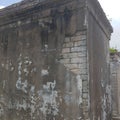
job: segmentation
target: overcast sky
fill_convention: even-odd
[[[101,4],[105,12],[108,17],[108,19],[111,19],[112,20],[111,23],[113,27],[114,31],[114,33],[112,35],[111,42],[110,43],[111,47],[115,47],[115,48],[119,49],[120,52],[120,12],[119,14],[120,10],[120,0],[99,0],[99,1]]]
[[[0,6],[6,6],[10,5],[14,3],[16,3],[22,0],[0,0]]]
[[[103,9],[104,9],[105,12],[108,17],[109,20],[111,20],[111,23],[113,27],[114,31],[114,33],[112,35],[110,45],[112,47],[114,47],[120,50],[120,12],[119,14],[120,10],[120,0],[99,0],[100,4],[101,4]],[[22,0],[0,0],[0,8],[6,6],[11,5],[9,4],[15,3],[20,1]]]

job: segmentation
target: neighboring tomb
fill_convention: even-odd
[[[112,101],[113,114],[113,118],[117,118],[115,119],[119,118],[120,120],[120,53],[118,52],[114,53],[111,53],[110,57],[111,59],[110,58],[111,62],[110,60],[111,70],[111,78],[112,92],[112,99],[113,103]]]
[[[111,120],[111,90],[109,68],[109,40],[112,32],[112,28],[97,0],[30,0],[26,0],[16,4],[15,4],[4,9],[0,10],[0,107],[0,120],[90,120]]]

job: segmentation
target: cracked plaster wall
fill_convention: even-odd
[[[0,68],[1,79],[0,90],[1,88],[0,96],[1,101],[0,118],[2,120],[29,120],[27,119],[36,120],[79,120],[88,118],[88,85],[87,80],[86,41],[86,31],[76,32],[76,24],[72,24],[76,21],[76,15],[74,14],[68,9],[65,7],[62,14],[57,9],[51,10],[50,17],[42,18],[40,19],[33,17],[35,19],[31,20],[27,19],[24,21],[19,20],[15,22],[1,27],[0,38],[1,44],[0,48],[1,56],[0,61],[1,65]],[[4,104],[2,101],[4,98]],[[69,49],[69,51],[66,50]]]
[[[48,2],[47,0],[39,1],[34,2],[32,1],[27,4],[28,1],[24,1],[18,4],[13,5],[0,11],[0,58],[0,119],[3,120],[69,120],[106,120],[110,120],[109,117],[110,111],[111,113],[110,88],[108,75],[108,62],[109,62],[107,54],[108,50],[108,42],[105,42],[106,37],[101,28],[96,22],[95,26],[93,23],[94,19],[93,15],[91,20],[87,9],[85,8],[91,5],[86,6],[87,2],[83,0],[57,0],[52,0]],[[102,16],[99,22],[104,23],[105,26],[109,26],[105,17],[102,12]],[[100,48],[96,49],[97,47],[93,47],[97,42],[100,43]],[[102,60],[99,64],[97,63],[98,59],[102,54]],[[99,34],[94,35],[93,31],[99,33]],[[103,40],[98,42],[98,38],[101,40],[102,35]],[[100,5],[98,11],[101,12]],[[96,7],[99,4],[95,2]],[[93,2],[95,0],[91,0],[91,4]],[[93,10],[91,7],[89,10]],[[95,94],[97,90],[98,94]],[[98,102],[98,107],[96,108],[97,104]],[[91,55],[91,50],[93,52]],[[95,6],[92,7],[95,9]],[[98,52],[94,54],[94,52]]]

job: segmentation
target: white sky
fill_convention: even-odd
[[[119,14],[120,10],[120,0],[99,0],[99,1],[101,4],[105,12],[108,17],[108,19],[112,19],[111,23],[113,27],[114,31],[112,35],[110,45],[111,47],[115,47],[116,48],[120,51],[120,12]]]
[[[4,6],[0,6],[0,9],[4,8]]]

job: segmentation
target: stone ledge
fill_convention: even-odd
[[[106,16],[106,15],[103,10],[99,2],[97,1],[99,0],[87,0],[87,8],[89,12],[89,14],[91,14],[95,20],[96,20],[99,25],[103,30],[109,39],[110,39],[110,35],[113,31],[113,29],[109,21]]]
[[[120,120],[120,117],[113,117],[112,120]]]

